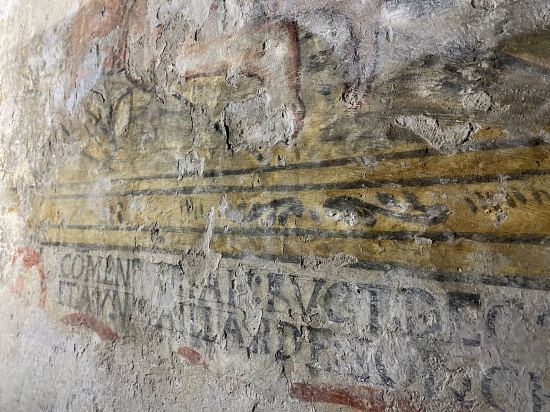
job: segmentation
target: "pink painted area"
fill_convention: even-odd
[[[177,351],[178,354],[183,357],[193,365],[201,365],[205,367],[206,369],[207,365],[205,360],[199,352],[191,348],[187,347],[179,347]]]
[[[74,313],[65,316],[61,318],[61,322],[67,325],[71,326],[80,327],[84,327],[92,330],[104,341],[110,341],[115,340],[119,338],[118,334],[111,329],[108,325],[101,321],[97,319],[91,315],[79,313]]]
[[[38,305],[42,310],[45,306],[46,300],[46,282],[44,266],[40,255],[37,251],[31,248],[18,248],[12,258],[11,264],[12,266],[16,263],[18,259],[22,257],[24,266],[28,270],[36,268],[38,272],[39,281],[40,295]],[[25,286],[25,278],[19,274],[15,280],[14,284],[10,288],[11,291],[19,296],[22,296]]]
[[[393,393],[391,404],[386,401],[384,397],[385,390],[366,386],[337,387],[330,385],[320,385],[301,383],[293,383],[289,392],[291,397],[307,402],[317,402],[344,405],[361,411],[374,412],[383,412],[387,410],[398,410],[402,412],[407,412],[420,411],[424,409],[422,406],[413,406],[410,400],[406,396]]]

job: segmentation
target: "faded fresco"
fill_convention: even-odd
[[[550,411],[550,318],[550,5],[547,1],[477,0],[465,1],[347,0],[250,1],[246,0],[103,0],[17,2],[5,0],[0,15],[3,66],[0,95],[2,194],[0,236],[2,328],[0,403],[10,410],[189,410]]]

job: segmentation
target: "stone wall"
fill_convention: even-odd
[[[550,318],[550,2],[543,0],[64,0],[4,0],[0,10],[0,137],[0,331],[0,410],[59,410],[444,411],[550,411]]]

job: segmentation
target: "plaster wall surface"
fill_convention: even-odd
[[[550,3],[545,0],[290,0],[286,1],[214,0],[0,0],[0,410],[51,411],[63,410],[440,411],[550,411],[550,294]]]

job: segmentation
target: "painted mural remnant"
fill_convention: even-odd
[[[445,59],[429,68],[413,65],[391,79],[408,91],[396,95],[392,108],[381,105],[388,93],[387,84],[371,76],[370,107],[341,105],[349,86],[341,83],[349,67],[340,68],[318,32],[285,19],[264,26],[247,25],[229,34],[214,28],[168,53],[174,64],[173,78],[154,87],[156,72],[148,62],[105,75],[91,96],[81,99],[79,113],[64,118],[66,132],[83,141],[80,166],[62,168],[53,190],[46,189],[34,204],[39,220],[49,222],[39,237],[52,275],[47,288],[56,292],[45,307],[66,325],[93,332],[103,341],[164,341],[185,364],[222,374],[227,363],[242,372],[259,366],[281,367],[289,383],[288,396],[299,401],[347,406],[360,410],[425,410],[487,408],[502,410],[515,403],[542,411],[549,388],[544,378],[547,365],[542,349],[550,339],[547,326],[549,213],[547,196],[549,147],[543,136],[505,133],[509,118],[490,112],[511,97],[506,90],[491,89],[489,107],[468,104],[454,95],[456,87],[471,88],[474,75],[458,78]],[[429,118],[423,113],[441,104],[442,99],[456,99],[456,122]],[[409,83],[423,80],[441,83],[441,93],[420,101]],[[501,62],[484,68],[483,75],[500,76],[503,70],[519,84],[529,75]],[[372,120],[360,124],[340,121],[337,116],[351,116]],[[471,73],[480,69],[473,63],[463,62],[459,69]],[[129,30],[129,39],[141,39],[139,25]],[[317,91],[303,87],[320,82],[325,86]],[[137,60],[130,43],[128,64]],[[100,165],[99,173],[89,176],[93,165]],[[154,53],[148,44],[139,53]]]
[[[4,355],[32,349],[15,359],[43,368],[35,376],[63,376],[62,363],[71,372],[69,390],[57,382],[34,384],[29,409],[151,409],[188,407],[192,409],[295,410],[346,408],[369,411],[514,410],[542,411],[550,407],[548,382],[550,225],[549,66],[547,19],[550,11],[543,0],[438,2],[359,0],[255,1],[241,0],[129,1],[94,0],[77,2],[59,28],[51,20],[25,53],[5,62],[21,62],[21,75],[1,79],[1,117],[14,126],[12,155],[0,158],[14,201],[26,242],[6,265],[7,295],[33,321],[10,324],[11,310],[0,310],[0,323],[13,325],[0,361],[13,362]],[[12,386],[0,379],[0,396],[10,396]],[[9,231],[1,229],[0,241],[9,244]],[[34,390],[43,391],[44,402],[35,401]],[[6,100],[12,87],[20,91]],[[10,102],[20,116],[12,116]]]

